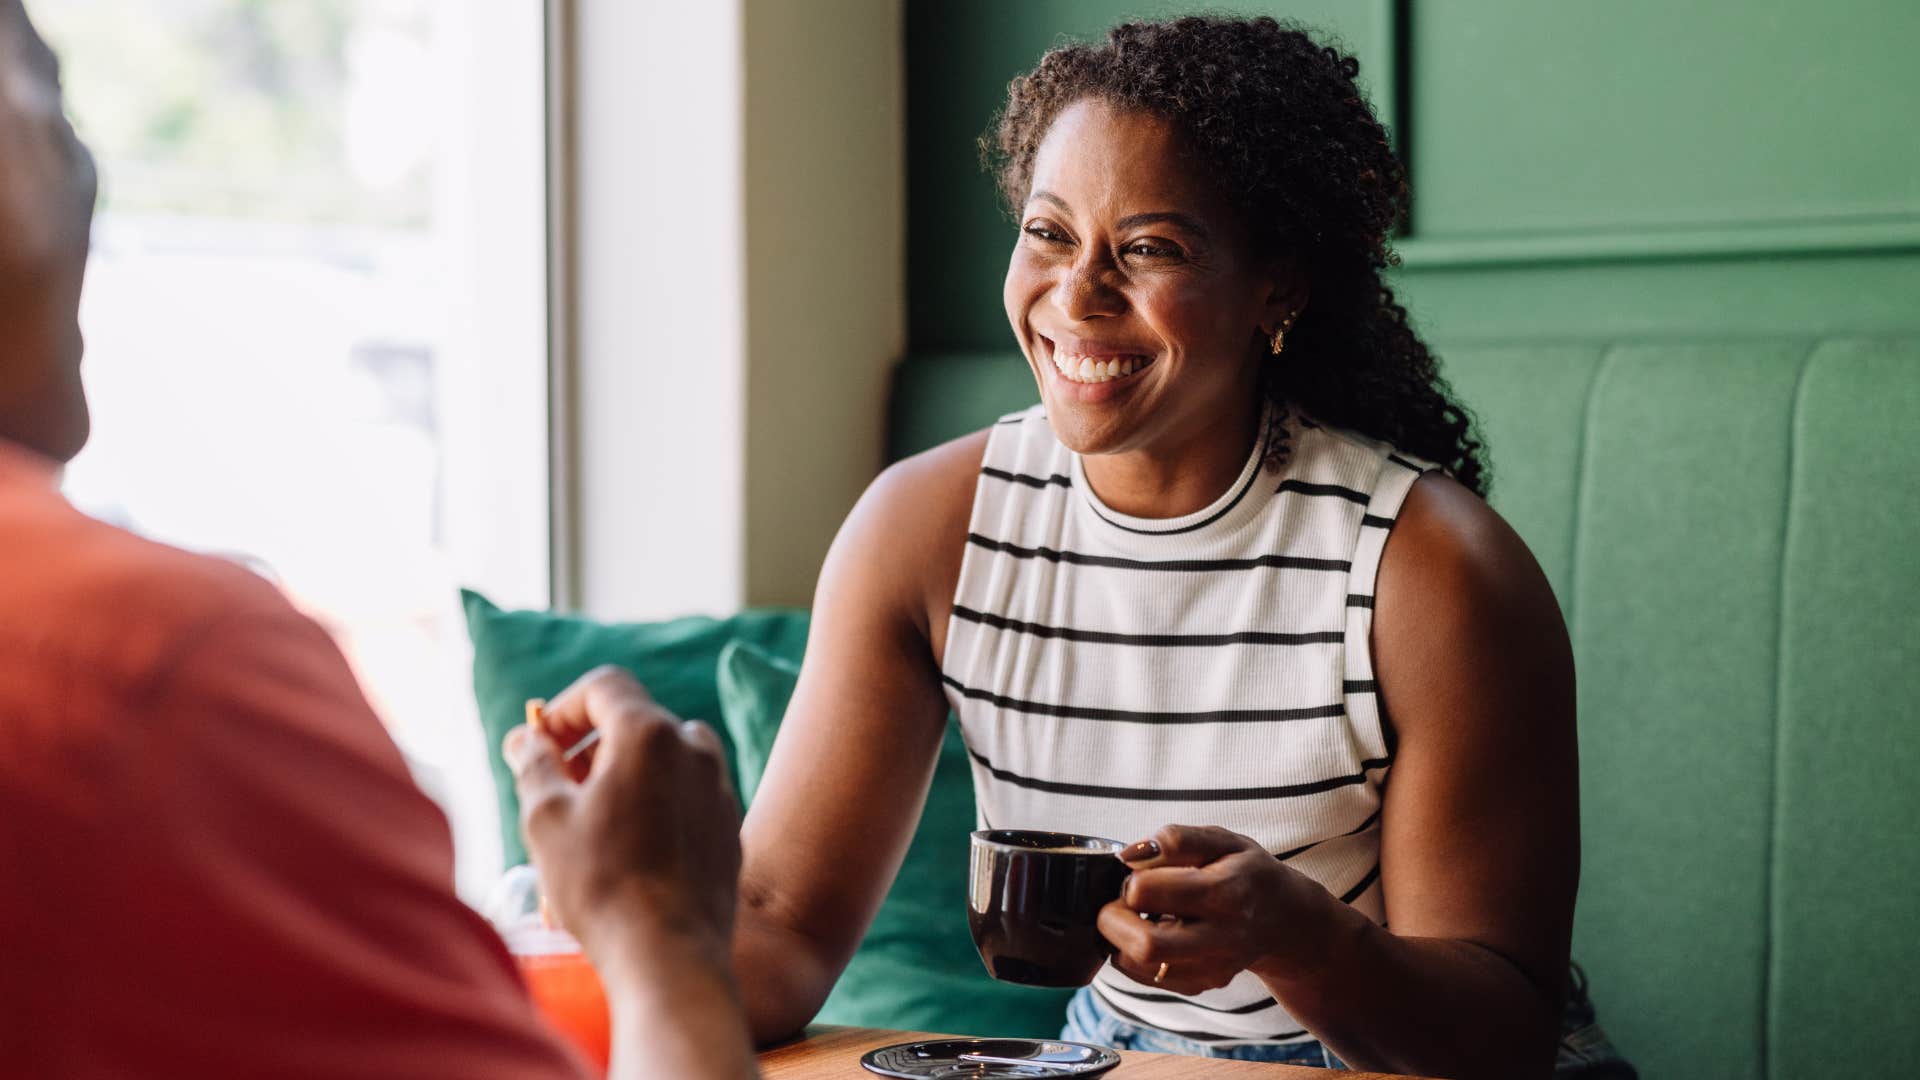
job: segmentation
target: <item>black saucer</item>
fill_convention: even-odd
[[[1085,1044],[1055,1040],[1007,1039],[947,1039],[898,1044],[873,1050],[861,1057],[861,1066],[876,1074],[908,1080],[1002,1080],[1095,1076],[1121,1063],[1117,1052]]]

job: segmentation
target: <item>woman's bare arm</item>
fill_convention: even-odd
[[[1566,969],[1579,859],[1578,779],[1573,665],[1565,627],[1550,588],[1524,543],[1485,503],[1445,477],[1428,476],[1412,491],[1382,558],[1372,645],[1382,703],[1399,736],[1382,815],[1381,872],[1389,930],[1356,925],[1348,947],[1317,980],[1278,980],[1288,1006],[1354,1066],[1452,1075],[1545,1077],[1550,1073]]]
[[[965,542],[966,522],[986,436],[982,432],[895,465],[875,481],[844,523],[821,571],[802,674],[742,832],[744,859],[734,957],[754,1035],[763,1044],[799,1030],[816,1014],[880,905],[911,841],[930,785],[948,709],[938,678],[936,654]]]

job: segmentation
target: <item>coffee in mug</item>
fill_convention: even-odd
[[[990,974],[998,980],[1035,986],[1070,987],[1087,985],[1113,950],[1095,927],[1099,909],[1118,898],[1129,870],[1118,856],[1124,845],[1109,839],[1051,832],[1022,830],[980,830],[971,834],[969,922],[974,942]]]

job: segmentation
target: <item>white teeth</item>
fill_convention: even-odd
[[[1139,357],[1121,357],[1109,359],[1099,359],[1083,356],[1069,356],[1056,351],[1053,357],[1054,366],[1064,377],[1077,382],[1096,383],[1127,376],[1146,366],[1147,361]]]

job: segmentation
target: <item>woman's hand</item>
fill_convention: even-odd
[[[1242,971],[1301,973],[1321,961],[1341,904],[1316,882],[1283,864],[1251,838],[1222,828],[1169,825],[1123,851],[1120,857],[1134,870],[1119,899],[1102,909],[1097,926],[1117,951],[1113,964],[1134,980],[1189,995],[1224,986]]]

